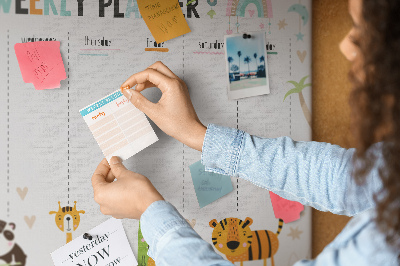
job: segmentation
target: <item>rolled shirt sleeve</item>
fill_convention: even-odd
[[[372,196],[382,187],[377,167],[369,174],[367,182],[362,186],[358,186],[352,176],[352,160],[356,149],[346,149],[328,143],[295,141],[288,137],[272,138],[262,138],[250,135],[240,130],[209,124],[207,130],[203,144],[202,163],[207,171],[238,177],[249,181],[258,186],[269,190],[284,198],[302,203],[313,207],[319,210],[351,216],[376,206]]]
[[[179,213],[174,206],[165,201],[156,201],[150,205],[142,215],[140,219],[141,223],[141,230],[144,238],[149,245],[148,255],[153,258],[158,266],[165,265],[227,265],[232,266],[233,264],[225,260],[214,251],[213,247],[199,236]]]

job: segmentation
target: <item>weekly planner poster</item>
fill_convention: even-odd
[[[141,16],[136,0],[96,0],[92,1],[40,0],[0,0],[0,239],[0,265],[54,265],[49,254],[111,218],[102,214],[93,198],[91,177],[97,165],[105,156],[102,151],[114,145],[99,136],[95,137],[79,111],[116,91],[129,76],[160,60],[187,83],[191,99],[201,121],[206,125],[211,123],[243,130],[253,135],[271,138],[287,136],[300,141],[311,141],[311,0],[181,0],[173,6],[175,12],[180,8],[189,28],[184,34],[158,44]],[[219,222],[227,218],[236,218],[245,222],[253,232],[270,232],[270,238],[261,235],[259,240],[246,244],[246,251],[268,250],[243,261],[244,266],[259,265],[291,265],[298,260],[311,257],[311,209],[306,207],[298,220],[288,223],[281,222],[274,213],[269,192],[244,180],[230,178],[231,186],[228,193],[200,208],[189,166],[200,160],[201,153],[185,146],[164,133],[149,119],[149,127],[143,116],[141,127],[150,129],[139,134],[155,134],[151,144],[123,162],[127,168],[147,176],[165,199],[172,203],[189,222],[197,233],[225,259],[227,254],[218,251],[212,240],[213,220]],[[240,45],[227,57],[224,45],[225,36],[252,32],[265,32],[265,51],[252,52]],[[140,266],[153,263],[146,255],[147,245],[136,220],[123,220],[122,224],[132,250]],[[257,73],[267,73],[269,94],[229,100],[228,89],[237,87],[234,83],[257,82]],[[45,43],[24,54],[26,63],[33,64],[30,74],[40,82],[32,82],[22,70],[15,47],[32,42],[51,42],[54,55],[49,64],[40,53]],[[143,94],[152,101],[158,101],[162,94],[157,88],[149,88]],[[199,180],[200,187],[213,186],[214,182]],[[94,113],[89,119],[103,119],[102,113]],[[173,16],[167,23],[178,23],[181,19]],[[215,186],[206,190],[224,191]],[[98,142],[105,143],[103,148],[99,147]]]

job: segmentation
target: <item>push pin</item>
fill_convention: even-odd
[[[127,89],[130,89],[130,86],[128,85],[124,87],[121,87],[121,92],[122,92]]]
[[[88,233],[84,233],[83,236],[84,239],[92,240],[93,238],[93,236]]]
[[[244,32],[243,37],[245,39],[250,39],[251,37],[251,35],[249,34],[245,34]]]

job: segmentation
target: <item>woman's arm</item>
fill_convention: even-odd
[[[165,201],[158,201],[150,205],[140,218],[143,237],[149,245],[149,256],[153,258],[157,265],[221,265],[227,265],[232,266],[233,264],[225,260],[215,252],[212,246],[201,238],[192,228],[187,222],[171,204]]]
[[[328,143],[294,141],[288,137],[283,137],[271,139],[255,137],[239,130],[209,124],[203,145],[202,163],[206,166],[206,170],[222,174],[239,177],[249,181],[260,187],[268,189],[286,199],[296,201],[313,207],[319,210],[351,216],[368,209],[374,206],[373,194],[378,191],[381,185],[377,169],[372,170],[364,186],[357,185],[351,175],[352,167],[352,160],[355,150],[342,148]]]
[[[216,253],[211,245],[202,239],[172,205],[165,201],[164,199],[145,176],[127,170],[118,157],[112,157],[109,164],[105,159],[99,164],[93,175],[92,180],[95,201],[100,205],[100,209],[103,214],[112,216],[119,219],[126,218],[137,219],[141,219],[141,230],[145,240],[149,245],[149,255],[154,258],[158,266],[165,265],[233,265],[228,261],[224,260],[221,256]]]
[[[377,168],[371,173],[363,186],[357,186],[351,176],[353,149],[347,150],[331,144],[312,142],[296,142],[287,137],[272,139],[265,139],[252,136],[241,131],[210,125],[207,130],[199,120],[191,103],[186,84],[161,62],[157,62],[144,71],[134,74],[123,83],[121,87],[136,88],[123,90],[124,95],[139,109],[147,115],[166,133],[192,148],[203,151],[202,162],[211,171],[239,177],[250,181],[257,185],[270,190],[287,199],[297,201],[324,211],[330,211],[338,214],[353,215],[374,206],[373,195],[381,186]],[[162,92],[162,96],[158,103],[153,103],[147,100],[140,92],[150,87],[158,87]]]

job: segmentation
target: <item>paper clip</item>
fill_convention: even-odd
[[[129,89],[130,89],[130,86],[128,85],[124,87],[121,87],[120,89],[123,94],[123,92],[124,90]]]

